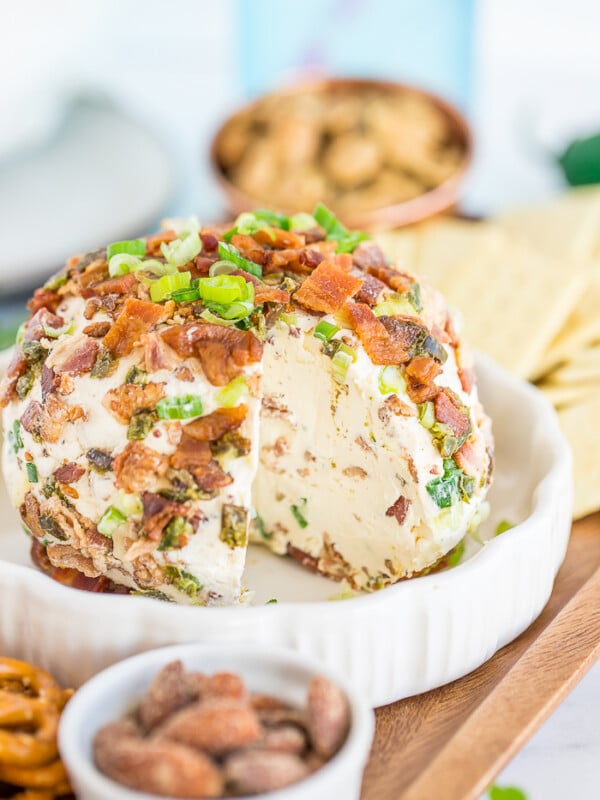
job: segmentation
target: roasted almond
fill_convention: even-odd
[[[309,684],[307,703],[308,711],[308,727],[313,747],[318,754],[328,758],[334,755],[339,749],[346,737],[350,721],[348,702],[342,691],[324,676],[315,676]]]
[[[221,755],[243,747],[258,740],[261,734],[261,727],[258,717],[248,704],[235,699],[215,698],[193,704],[172,716],[157,732],[163,737],[193,746],[213,755]]]
[[[254,794],[276,790],[297,782],[306,777],[309,773],[308,767],[298,756],[287,753],[254,750],[232,755],[227,760],[225,767],[225,773],[228,782],[237,793]]]

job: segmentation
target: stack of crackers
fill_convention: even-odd
[[[600,188],[575,189],[548,203],[509,212],[489,221],[475,222],[458,219],[440,219],[399,231],[381,233],[375,237],[390,256],[425,277],[442,291],[463,317],[465,337],[517,376],[534,382],[556,407],[563,430],[574,452],[575,519],[600,509]]]

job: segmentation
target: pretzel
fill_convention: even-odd
[[[15,800],[52,800],[56,797],[71,793],[68,778],[58,754],[56,737],[60,713],[72,693],[61,689],[47,672],[24,662],[0,657],[0,780],[25,790],[15,796]]]

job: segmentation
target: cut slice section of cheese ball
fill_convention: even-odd
[[[489,423],[477,399],[469,351],[457,337],[442,296],[409,274],[387,264],[380,250],[362,235],[349,232],[322,206],[315,213],[290,219],[268,212],[241,215],[232,227],[201,228],[192,221],[174,224],[155,236],[120,243],[73,260],[29,301],[31,312],[0,390],[5,434],[4,469],[12,498],[33,538],[34,559],[53,576],[80,589],[137,591],[180,602],[228,604],[240,601],[249,530],[277,553],[290,554],[308,566],[360,589],[375,589],[430,568],[459,541],[478,512],[490,482],[492,445]]]

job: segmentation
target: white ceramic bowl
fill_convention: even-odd
[[[449,570],[402,582],[374,594],[328,603],[340,590],[338,585],[262,548],[250,548],[245,576],[245,586],[255,591],[254,607],[210,608],[183,607],[141,597],[89,594],[61,586],[30,566],[29,543],[5,496],[0,500],[4,512],[0,517],[0,650],[44,666],[65,685],[77,686],[104,667],[137,652],[177,642],[225,642],[283,646],[320,661],[349,679],[376,706],[432,689],[472,671],[527,628],[545,606],[568,543],[572,511],[571,456],[554,411],[539,391],[512,377],[488,359],[479,358],[477,371],[482,400],[493,421],[496,441],[496,475],[490,494],[491,516],[481,530],[481,542],[470,541],[464,562]],[[503,518],[519,524],[499,537],[494,537],[495,525]],[[273,596],[277,604],[264,605]]]
[[[362,773],[369,753],[374,729],[374,716],[364,695],[348,687],[343,680],[318,664],[295,653],[276,648],[222,645],[180,645],[151,651],[126,660],[102,672],[82,687],[69,702],[62,716],[59,733],[59,748],[79,800],[157,800],[157,796],[130,790],[110,780],[97,769],[92,759],[92,742],[99,729],[109,722],[122,718],[141,697],[159,670],[172,660],[181,659],[186,668],[211,673],[222,670],[238,672],[244,679],[250,691],[270,694],[299,707],[304,706],[309,682],[317,674],[325,675],[345,692],[351,707],[351,726],[347,740],[337,755],[322,768],[306,779],[282,790],[262,795],[272,800],[331,800],[335,798],[355,799],[359,797]]]

